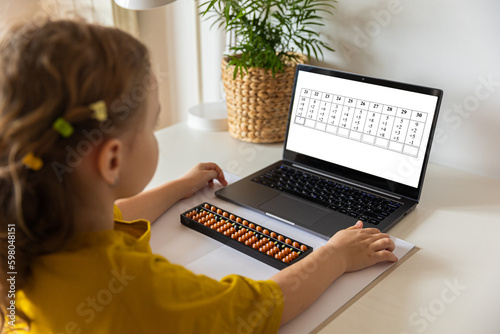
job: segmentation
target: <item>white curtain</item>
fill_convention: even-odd
[[[137,12],[139,26],[140,38],[149,48],[152,54],[154,68],[157,74],[160,85],[160,102],[162,106],[162,114],[160,118],[160,128],[185,120],[189,109],[201,103],[219,101],[223,98],[220,66],[225,44],[225,37],[223,32],[210,28],[211,23],[200,18],[198,10],[199,1],[187,0],[178,0],[166,6],[151,10]]]
[[[113,0],[40,0],[41,13],[45,13],[54,18],[83,18],[87,21],[104,25],[115,26],[128,32],[135,36],[139,35],[137,19],[137,15],[135,11],[126,10],[116,5]]]
[[[162,112],[159,123],[160,128],[177,123],[186,119],[189,108],[205,102],[217,102],[223,99],[220,64],[225,47],[225,37],[224,32],[210,27],[212,23],[201,18],[199,14],[199,2],[191,0],[178,0],[166,6],[156,9],[141,11],[126,10],[116,5],[113,0],[39,0],[42,11],[53,17],[62,18],[82,17],[90,22],[106,25],[115,26],[128,32],[137,37],[147,45],[152,55],[153,70],[156,72],[160,86],[159,91]]]

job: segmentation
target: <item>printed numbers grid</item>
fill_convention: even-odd
[[[302,89],[299,99],[294,122],[301,125],[331,134],[379,147],[411,156],[417,157],[427,117],[427,113],[396,106],[387,105],[371,101],[367,101],[308,89]]]

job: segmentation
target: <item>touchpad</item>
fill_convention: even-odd
[[[281,194],[259,206],[261,210],[287,220],[291,222],[309,226],[314,224],[318,220],[327,215],[329,211],[311,204],[291,197],[283,194]]]

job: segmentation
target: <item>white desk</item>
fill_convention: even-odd
[[[428,169],[421,201],[417,208],[401,222],[387,232],[392,235],[415,244],[421,249],[380,282],[324,327],[318,329],[319,333],[400,333],[500,333],[500,181],[430,164]],[[206,132],[189,129],[183,122],[157,132],[160,149],[160,160],[158,169],[151,183],[155,185],[179,177],[198,162],[214,161],[225,170],[239,176],[244,176],[281,158],[282,144],[261,145],[246,143],[234,139],[226,132]]]

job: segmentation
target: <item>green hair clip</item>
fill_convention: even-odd
[[[56,120],[53,124],[53,129],[57,131],[60,135],[66,138],[71,136],[74,132],[74,129],[71,124],[67,122],[64,118],[60,117],[56,119]]]

